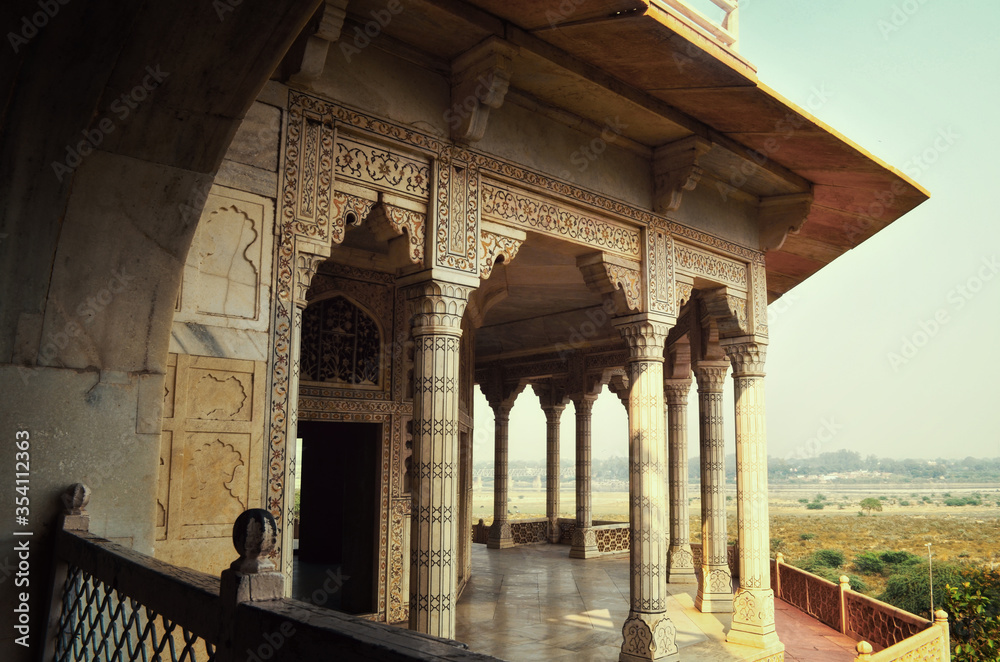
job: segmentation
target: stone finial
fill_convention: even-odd
[[[275,548],[277,537],[277,527],[273,516],[266,509],[250,509],[243,512],[237,519],[233,527],[233,544],[240,557],[230,565],[230,569],[241,574],[256,574],[274,570],[274,564],[265,557]]]
[[[64,507],[65,514],[75,516],[86,515],[85,509],[89,502],[91,494],[91,489],[82,483],[76,483],[67,488],[61,496]]]
[[[858,654],[857,660],[868,660],[870,655],[874,651],[872,645],[865,641],[860,641],[856,646],[856,650]]]
[[[943,610],[937,610],[934,615],[934,619],[936,623],[944,622],[946,623],[949,619],[947,612]]]
[[[61,496],[64,509],[62,517],[62,529],[72,531],[89,531],[89,516],[86,510],[91,494],[91,489],[82,483],[77,483],[68,487]]]
[[[778,552],[776,556],[776,563],[785,563],[785,558],[783,554],[784,553]]]
[[[839,581],[841,589],[846,590],[851,590],[850,582],[849,577],[845,575],[840,575]]]

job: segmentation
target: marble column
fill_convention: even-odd
[[[598,555],[595,532],[592,527],[591,474],[591,415],[595,396],[582,396],[574,400],[576,415],[576,521],[570,554],[570,558],[592,558]]]
[[[558,544],[561,532],[558,521],[560,506],[560,421],[565,405],[542,407],[546,417],[546,446],[547,450],[546,497],[546,513],[548,521],[548,542]]]
[[[701,361],[694,368],[698,386],[699,406],[702,537],[702,562],[698,592],[694,604],[701,612],[731,613],[733,607],[732,578],[728,562],[725,487],[725,445],[724,440],[723,389],[729,365],[726,361]]]
[[[514,546],[508,516],[509,480],[508,445],[509,416],[511,407],[506,405],[493,406],[495,425],[495,432],[494,443],[495,452],[494,473],[494,518],[489,533],[487,545],[489,549],[506,549]]]
[[[447,638],[454,638],[457,581],[459,450],[459,374],[461,323],[470,288],[437,281],[427,281],[407,288],[407,297],[413,310],[412,333],[414,339],[412,488],[409,627],[413,630]]]
[[[628,374],[629,384],[630,529],[631,535],[630,564],[630,612],[624,625],[620,662],[633,662],[641,660],[677,660],[676,628],[667,615],[667,552],[669,544],[666,522],[669,505],[665,485],[665,438],[663,368],[667,325],[645,321],[637,321],[617,326],[629,346]]]
[[[737,488],[737,511],[740,584],[733,601],[732,627],[727,634],[727,641],[769,650],[782,647],[775,629],[774,594],[770,586],[768,490],[764,389],[764,368],[766,345],[754,341],[724,340],[722,344],[732,364],[735,389]]]
[[[688,503],[688,465],[687,402],[692,382],[688,379],[666,379],[664,385],[668,439],[668,491],[670,499],[670,538],[668,583],[693,584],[697,582],[694,565],[694,560],[690,545],[690,523]]]

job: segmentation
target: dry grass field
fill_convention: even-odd
[[[859,553],[869,551],[907,551],[923,556],[927,554],[926,543],[931,543],[935,560],[1000,565],[1000,489],[994,485],[936,485],[919,487],[911,485],[832,486],[828,485],[774,485],[771,490],[770,508],[772,552],[781,551],[789,562],[800,560],[817,550],[829,548],[841,550],[849,560]],[[545,512],[545,490],[515,484],[510,491],[509,509],[513,519],[543,517]],[[594,519],[627,521],[628,493],[619,491],[608,492],[595,490],[592,495]],[[492,487],[488,482],[484,489],[474,491],[473,521],[483,518],[487,524],[493,520]],[[560,496],[562,517],[574,517],[576,496],[571,489],[563,489]],[[882,498],[882,511],[859,517],[859,502],[866,497]],[[700,500],[696,497],[690,500],[693,541],[700,540]],[[944,499],[970,496],[979,493],[982,502],[980,506],[945,506]],[[735,488],[730,490],[729,528],[730,538],[735,539]],[[813,502],[820,493],[823,497],[823,509],[809,510],[801,500]]]

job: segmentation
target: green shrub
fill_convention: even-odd
[[[900,566],[908,566],[923,562],[927,559],[907,551],[884,551],[879,554],[882,561],[887,565]]]
[[[802,533],[799,537],[801,541],[806,541],[814,539],[816,536],[816,534],[810,533]]]
[[[826,500],[826,496],[824,494],[820,493],[819,492],[814,499],[814,501],[824,501]]]
[[[853,567],[860,572],[867,574],[881,574],[886,564],[879,554],[874,552],[863,552],[855,557],[853,561]]]
[[[799,504],[800,503],[805,504],[809,503],[809,499],[805,498],[802,498],[798,499]]]
[[[997,606],[988,595],[983,595],[983,587],[964,580],[958,587],[949,585],[945,611],[949,612],[953,659],[957,662],[977,662],[981,660],[1000,660],[1000,619],[996,615]]]
[[[911,502],[907,500],[900,500],[899,503],[900,506],[910,506],[911,504]]]
[[[927,565],[921,564],[904,567],[888,578],[884,592],[880,595],[879,599],[906,611],[929,618],[930,585]],[[933,569],[935,603],[942,604],[947,594],[947,584],[957,585],[961,578],[958,567],[948,563],[936,563]]]
[[[819,510],[824,509],[824,504],[820,502],[811,502],[806,504],[806,508],[810,510]]]
[[[824,549],[814,552],[812,555],[818,565],[833,568],[839,568],[844,565],[845,561],[844,555],[841,551],[832,549]]]

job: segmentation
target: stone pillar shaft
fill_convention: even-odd
[[[494,408],[495,428],[494,446],[495,450],[494,485],[494,517],[488,540],[488,547],[492,549],[500,549],[509,548],[514,546],[508,519],[509,477],[508,447],[510,407],[501,405]]]
[[[546,475],[546,514],[548,521],[548,541],[554,544],[558,543],[560,536],[558,520],[560,508],[560,419],[564,406],[552,406],[543,408],[546,418],[546,456],[547,460]]]
[[[688,504],[687,400],[691,385],[691,379],[677,379],[664,381],[664,391],[667,403],[668,459],[668,490],[670,498],[670,540],[668,581],[672,583],[689,584],[697,583],[693,556],[690,545],[690,522]]]
[[[636,322],[619,327],[630,348],[628,365],[629,391],[630,531],[631,535],[630,564],[630,613],[623,627],[624,638],[619,659],[623,662],[676,659],[676,628],[666,615],[667,601],[667,554],[669,543],[666,523],[669,504],[666,489],[664,397],[663,376],[663,350],[667,329],[666,325],[647,322]]]
[[[756,342],[724,341],[723,345],[732,363],[735,388],[737,487],[737,508],[740,586],[733,600],[732,626],[726,641],[770,650],[781,646],[775,628],[774,595],[770,585],[768,492],[764,392],[764,366],[766,346]]]
[[[407,294],[414,309],[412,332],[414,339],[413,466],[410,592],[409,626],[412,630],[454,639],[457,578],[458,525],[457,520],[459,441],[459,374],[461,323],[469,289],[435,281],[429,281],[411,288]]]
[[[698,363],[695,369],[698,385],[699,407],[702,535],[702,560],[699,587],[695,602],[696,607],[703,612],[725,613],[732,611],[732,577],[728,562],[725,487],[725,445],[724,441],[723,388],[728,367],[726,362],[706,362]]]
[[[583,397],[574,401],[576,413],[576,521],[570,554],[571,558],[590,558],[597,555],[596,539],[592,527],[591,474],[591,417],[594,400],[592,397]]]

